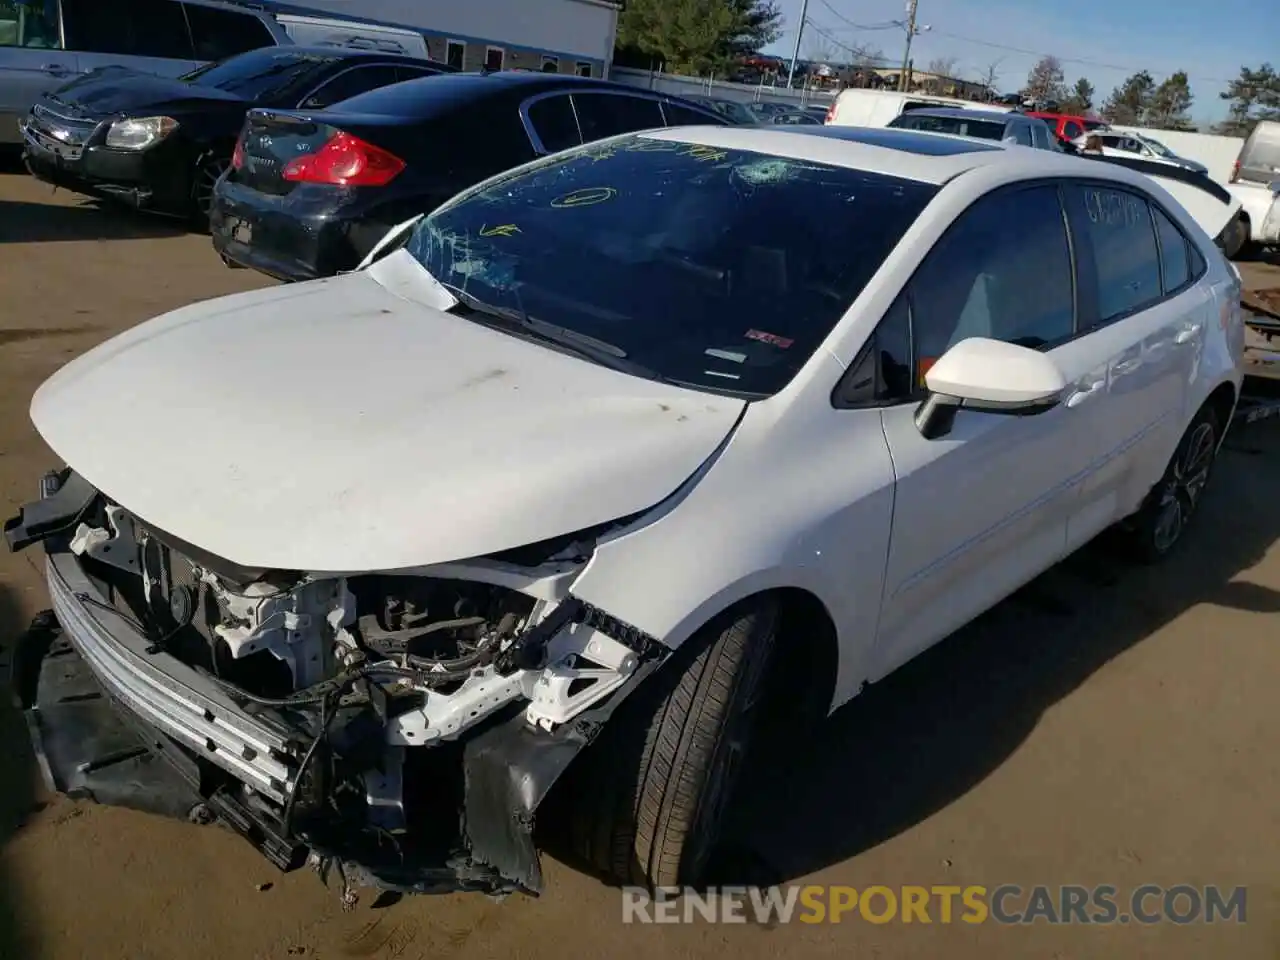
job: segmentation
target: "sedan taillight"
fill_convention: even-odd
[[[314,153],[294,158],[286,165],[281,175],[286,181],[344,186],[384,186],[396,177],[405,167],[405,162],[389,152],[344,132],[338,132]]]

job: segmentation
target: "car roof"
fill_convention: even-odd
[[[1150,178],[1122,167],[1035,148],[901,129],[833,126],[773,125],[765,126],[685,126],[645,132],[642,137],[748,151],[802,161],[809,161],[936,185],[941,185],[968,171],[983,167],[999,167],[1007,170],[1012,180],[1032,175],[1077,177],[1112,180],[1149,189]]]

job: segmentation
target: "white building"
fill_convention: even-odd
[[[431,57],[465,70],[494,69],[522,69],[607,77],[617,29],[619,5],[609,0],[292,0],[286,6],[297,11],[301,7],[325,15],[342,15],[411,27],[426,35]]]

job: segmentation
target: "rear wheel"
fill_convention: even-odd
[[[1227,259],[1232,260],[1243,257],[1250,244],[1250,227],[1248,219],[1242,214],[1238,214],[1227,226],[1222,233],[1220,240],[1222,250]]]
[[[191,205],[193,221],[202,229],[207,229],[213,203],[214,189],[218,181],[230,165],[230,158],[219,155],[206,157],[199,162],[192,179],[191,196]]]
[[[1187,429],[1163,476],[1148,495],[1141,508],[1122,529],[1126,544],[1136,559],[1145,562],[1155,562],[1170,554],[1181,540],[1198,507],[1214,465],[1222,428],[1212,407],[1206,406],[1199,413]]]
[[[756,598],[734,606],[690,638],[648,683],[629,696],[582,760],[570,781],[566,801],[570,837],[576,853],[603,874],[620,883],[658,887],[698,883],[718,839],[726,807],[749,744],[774,644],[779,609],[771,598]]]

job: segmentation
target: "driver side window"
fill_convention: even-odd
[[[984,197],[962,214],[933,248],[879,326],[861,364],[856,364],[839,394],[845,403],[866,402],[889,403],[910,401],[921,395],[927,370],[952,346],[969,337],[984,337],[1044,350],[1073,337],[1076,326],[1075,280],[1065,218],[1058,188],[1052,184],[1003,190]],[[863,394],[856,399],[848,390]]]

